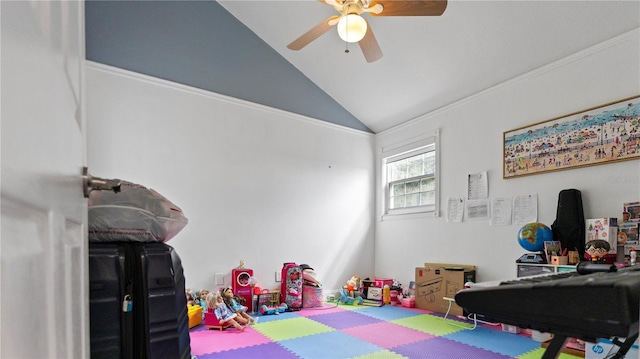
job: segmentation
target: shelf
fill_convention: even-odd
[[[516,263],[517,267],[517,277],[523,277],[536,275],[557,273],[562,272],[573,271],[577,270],[575,265],[556,265],[546,264],[524,263]]]

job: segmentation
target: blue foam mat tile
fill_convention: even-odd
[[[364,314],[381,320],[390,321],[425,314],[419,312],[407,310],[402,307],[389,305],[385,305],[381,307],[368,307],[357,310],[358,313]]]
[[[257,318],[261,318],[257,321],[260,323],[263,323],[271,321],[287,319],[301,317],[295,312],[282,312],[284,313],[266,315],[256,314],[258,315],[252,314],[250,315],[253,316]]]
[[[329,332],[291,339],[278,342],[281,345],[293,353],[305,359],[326,358],[352,358],[380,351],[384,349],[339,331]]]
[[[485,350],[484,349],[464,344],[454,344],[451,340],[441,337],[436,337],[427,339],[409,344],[396,347],[389,349],[391,351],[412,359],[502,359],[513,359],[511,357]]]
[[[515,357],[540,347],[540,343],[535,341],[528,337],[505,332],[490,328],[478,327],[473,330],[463,330],[444,336],[444,338],[476,347],[492,351],[512,357]]]

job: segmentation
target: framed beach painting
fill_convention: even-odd
[[[507,179],[521,176],[561,170],[640,158],[640,95],[610,103],[512,130],[503,133],[503,178]]]

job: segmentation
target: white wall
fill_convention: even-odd
[[[216,288],[215,273],[224,273],[224,284],[230,285],[230,271],[242,260],[253,270],[262,288],[276,288],[274,273],[281,269],[283,262],[293,261],[312,265],[327,291],[341,286],[354,274],[373,275],[374,161],[374,136],[183,86],[89,62],[87,73],[88,162],[90,173],[96,176],[119,178],[151,187],[182,208],[189,221],[185,229],[169,242],[182,257],[188,287],[195,290]]]
[[[582,192],[585,217],[621,217],[622,203],[629,201],[640,201],[640,160],[629,161],[516,178],[506,180],[502,179],[502,132],[640,94],[640,32],[636,30],[605,43],[549,65],[437,111],[377,135],[377,154],[385,146],[440,129],[441,153],[440,191],[442,217],[425,217],[400,220],[376,221],[375,271],[378,276],[397,278],[405,285],[414,278],[414,268],[426,262],[469,264],[477,265],[477,280],[482,281],[515,277],[515,260],[526,252],[517,243],[516,236],[520,226],[490,226],[487,221],[465,221],[461,223],[450,223],[445,220],[446,199],[450,197],[465,197],[467,174],[488,171],[490,198],[531,194],[538,194],[538,220],[550,226],[555,219],[558,194],[562,189],[575,188]],[[380,214],[381,201],[377,199],[377,218]],[[381,161],[378,154],[377,166]]]
[[[195,290],[215,287],[215,273],[223,273],[228,285],[230,271],[242,259],[256,272],[261,287],[275,287],[274,274],[286,260],[313,265],[328,293],[343,285],[352,274],[395,278],[405,285],[413,278],[414,268],[428,262],[475,264],[478,268],[478,280],[492,280],[515,276],[515,260],[524,252],[515,239],[520,226],[491,226],[486,222],[447,223],[444,216],[379,221],[381,204],[375,193],[380,148],[440,129],[442,211],[446,210],[447,197],[465,197],[467,173],[488,171],[490,197],[538,194],[538,220],[549,225],[555,220],[558,192],[572,187],[582,191],[586,217],[620,216],[622,202],[640,200],[640,161],[636,160],[502,180],[502,132],[640,94],[640,36],[637,30],[559,61],[375,136],[345,129],[317,121],[136,74],[90,63],[87,72],[88,163],[92,175],[121,178],[154,188],[181,207],[191,223],[171,242],[183,259],[189,287]]]

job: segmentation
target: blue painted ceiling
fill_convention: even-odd
[[[87,60],[120,68],[283,110],[366,132],[373,132],[322,90],[297,69],[215,1],[102,1],[90,0],[85,3],[86,51]]]

